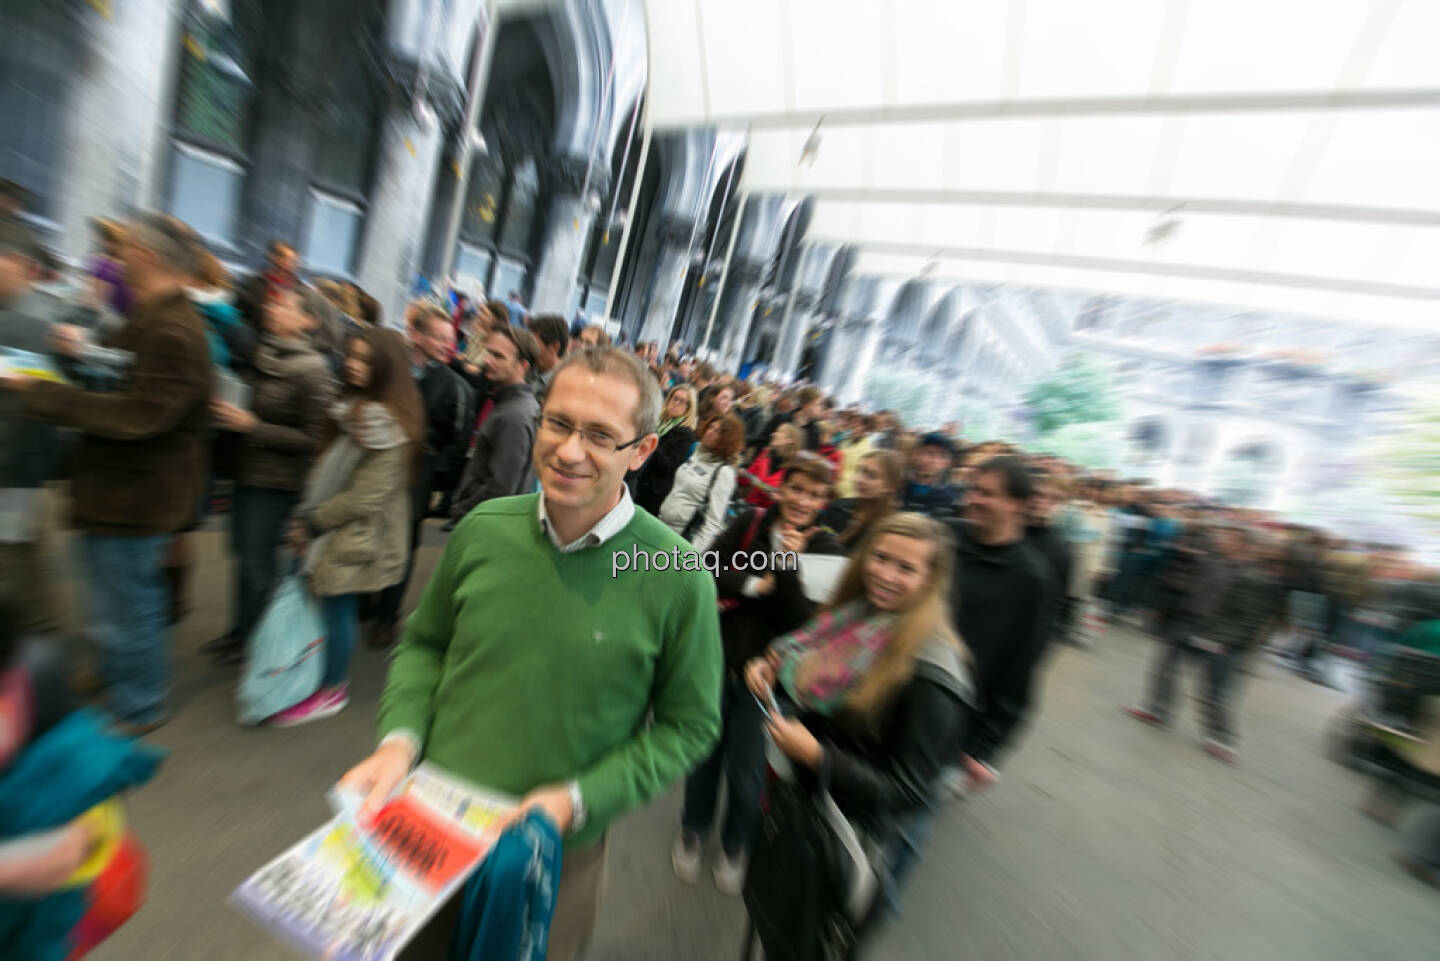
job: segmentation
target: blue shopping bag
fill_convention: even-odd
[[[237,719],[242,725],[254,725],[297,704],[319,689],[324,665],[324,628],[321,614],[300,573],[294,571],[282,580],[250,638],[247,659],[237,692]]]

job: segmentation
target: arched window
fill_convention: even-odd
[[[182,29],[180,62],[175,107],[168,199],[169,211],[213,242],[233,246],[240,198],[247,169],[255,86],[251,61],[241,36],[228,17],[207,7],[191,6]]]
[[[320,109],[318,120],[322,132],[316,140],[311,169],[310,203],[301,240],[301,253],[306,264],[313,270],[326,274],[350,277],[367,206],[381,106],[381,93],[364,59],[350,56],[340,61],[342,73]]]
[[[30,193],[30,212],[41,217],[53,217],[63,158],[62,144],[66,95],[74,58],[85,55],[70,12],[60,3],[25,2],[0,4],[0,128],[6,132],[0,139],[0,178],[11,179]]]

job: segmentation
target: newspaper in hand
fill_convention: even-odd
[[[310,955],[330,961],[390,961],[482,861],[498,835],[497,824],[514,805],[514,800],[472,786],[428,764],[423,764],[408,777],[395,796],[370,817],[360,815],[360,797],[332,791],[331,802],[339,814],[256,872],[235,890],[230,900],[279,938]]]

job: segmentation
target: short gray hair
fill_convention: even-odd
[[[613,347],[588,347],[583,350],[569,353],[556,368],[550,379],[552,385],[564,370],[572,366],[582,366],[593,373],[611,375],[636,385],[639,395],[632,421],[638,436],[642,437],[657,432],[662,404],[662,396],[658,382],[647,366],[633,354]]]
[[[196,274],[198,262],[196,248],[198,241],[189,227],[177,219],[160,213],[148,213],[136,217],[130,223],[128,230],[129,239],[154,253],[173,273],[189,278]]]
[[[0,256],[18,255],[36,263],[41,260],[42,252],[39,244],[27,227],[17,220],[5,219],[0,221]]]

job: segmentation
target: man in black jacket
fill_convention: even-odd
[[[463,466],[474,411],[470,388],[448,364],[454,347],[454,330],[448,315],[439,303],[417,302],[408,309],[412,372],[423,403],[426,420],[425,442],[411,489],[411,520],[410,551],[403,581],[371,596],[369,611],[374,618],[368,640],[372,647],[389,648],[397,639],[400,610],[414,566],[414,557],[419,545],[422,524],[429,511],[434,491],[451,492]]]
[[[744,682],[744,664],[763,653],[772,640],[803,625],[817,607],[807,594],[798,566],[786,563],[788,553],[843,555],[843,545],[815,523],[832,491],[831,465],[814,455],[801,455],[785,472],[772,509],[742,511],[709,547],[718,556],[717,589],[726,672],[722,697],[722,734],[714,753],[687,777],[681,833],[672,852],[672,864],[678,877],[689,884],[698,880],[704,838],[713,824],[721,771],[727,782],[726,816],[721,832],[722,856],[713,869],[717,886],[723,893],[738,895],[743,881],[749,842],[757,823],[763,781],[765,741],[762,710]]]
[[[1220,526],[1207,538],[1193,531],[1183,536],[1157,586],[1157,632],[1162,646],[1155,656],[1146,706],[1121,708],[1131,717],[1160,727],[1170,724],[1176,671],[1183,659],[1199,661],[1205,692],[1202,705],[1206,752],[1225,763],[1235,763],[1234,735],[1229,708],[1236,666],[1284,615],[1285,586],[1256,563],[1246,530]]]
[[[487,340],[483,369],[486,382],[490,385],[493,406],[479,428],[471,454],[456,490],[450,513],[452,522],[457,522],[479,503],[489,499],[531,492],[536,484],[531,457],[541,406],[526,378],[536,362],[537,350],[535,338],[522,327],[507,325],[493,328]]]
[[[1032,696],[1034,673],[1047,643],[1057,588],[1049,565],[1025,536],[1025,520],[1033,492],[1032,478],[1022,457],[1000,456],[982,463],[967,494],[963,521],[951,522],[957,545],[952,602],[959,633],[974,657],[979,709],[968,725],[959,759],[970,788],[983,788],[997,779],[993,764],[1026,715]]]
[[[948,520],[956,545],[951,603],[957,632],[972,653],[973,701],[976,705],[957,747],[958,779],[966,794],[982,790],[999,779],[994,764],[1025,716],[1032,696],[1033,676],[1049,637],[1050,611],[1056,590],[1048,563],[1025,537],[1025,522],[1034,490],[1028,464],[1018,456],[998,456],[981,463],[967,492],[963,519]],[[924,807],[902,817],[890,870],[896,891],[903,885],[926,843],[934,815],[935,807]]]

